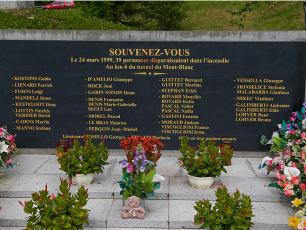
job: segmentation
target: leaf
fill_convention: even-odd
[[[283,191],[283,188],[276,183],[274,182],[272,183],[271,183],[267,186],[269,187],[273,187],[278,189],[282,191]]]

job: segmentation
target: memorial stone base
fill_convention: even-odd
[[[274,178],[265,175],[265,170],[259,171],[258,166],[264,153],[236,153],[231,166],[227,168],[228,172],[216,180],[211,189],[198,190],[190,187],[186,175],[176,163],[176,158],[180,154],[176,151],[165,151],[158,165],[158,173],[166,177],[166,181],[162,183],[161,189],[157,191],[156,200],[146,200],[147,216],[144,220],[123,220],[120,216],[121,201],[118,187],[114,184],[120,178],[121,170],[118,162],[123,158],[123,152],[119,150],[111,150],[110,163],[103,174],[96,176],[93,184],[88,186],[89,196],[88,209],[90,209],[89,218],[89,226],[85,229],[110,229],[114,230],[131,229],[192,229],[197,228],[193,223],[193,217],[195,213],[193,206],[197,200],[205,198],[215,200],[214,191],[222,184],[226,185],[232,193],[237,189],[251,196],[255,215],[253,219],[254,225],[253,229],[260,230],[276,230],[287,229],[287,219],[293,212],[288,201],[274,188],[267,187]],[[6,175],[0,178],[0,230],[21,230],[26,224],[26,217],[18,201],[28,200],[33,192],[43,189],[47,182],[50,192],[57,192],[59,179],[67,177],[60,171],[53,150],[23,150],[22,154],[18,155],[19,166],[6,171]],[[73,191],[78,187],[73,186]]]

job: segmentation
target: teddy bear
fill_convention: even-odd
[[[132,197],[128,197],[127,200],[121,210],[121,215],[123,219],[133,218],[144,219],[145,217],[145,212],[144,208],[140,206],[140,198],[139,198],[135,196],[130,196]]]

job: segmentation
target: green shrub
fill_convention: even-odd
[[[174,30],[179,29],[184,18],[186,17],[184,3],[182,2],[171,2],[131,1],[103,1],[97,2],[91,1],[87,1],[82,4],[82,10],[86,13],[93,16],[112,21],[121,23],[130,26],[135,26],[141,29],[156,30]]]
[[[62,148],[57,150],[58,154],[58,161],[60,165],[60,169],[64,171],[70,178],[78,174],[102,173],[104,169],[104,166],[108,164],[107,162],[109,154],[108,155],[108,150],[104,142],[101,142],[96,146],[91,139],[85,138],[84,146],[77,140],[74,141],[71,148],[68,148],[65,152]]]
[[[237,190],[233,195],[230,195],[226,187],[221,187],[217,189],[216,194],[217,199],[214,208],[208,200],[204,200],[198,201],[194,207],[197,213],[194,217],[194,223],[199,226],[203,229],[207,228],[211,230],[246,230],[250,229],[253,224],[251,220],[253,216],[251,200],[249,196],[242,194]]]
[[[189,175],[197,177],[215,177],[220,176],[222,171],[227,172],[224,167],[225,163],[219,151],[219,147],[215,145],[215,142],[205,141],[203,138],[200,142],[199,149],[195,149],[188,144],[189,139],[186,137],[182,137],[180,144],[180,152],[182,153],[182,157],[179,158],[179,160],[184,168],[185,168]]]
[[[36,192],[32,194],[32,199],[24,203],[20,202],[21,205],[24,206],[24,212],[29,215],[27,223],[27,230],[38,230],[71,229],[71,230],[78,229],[83,229],[83,225],[88,223],[88,211],[85,207],[88,201],[88,192],[83,186],[79,187],[78,191],[75,195],[71,195],[70,190],[70,184],[65,180],[61,180],[59,188],[59,193],[56,195],[48,193],[47,187],[43,190]]]

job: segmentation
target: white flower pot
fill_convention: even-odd
[[[89,174],[83,175],[85,174],[76,174],[76,180],[78,185],[89,185],[92,181],[94,177],[94,174]]]
[[[189,181],[190,185],[194,188],[201,189],[206,189],[211,187],[211,186],[214,182],[214,177],[196,177],[189,175],[188,176]]]

